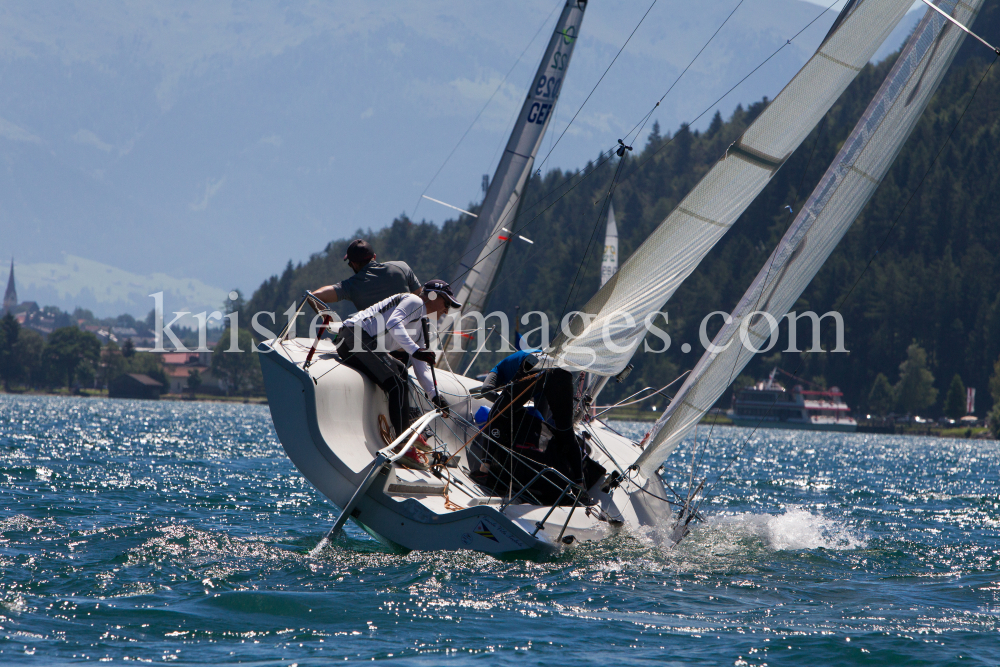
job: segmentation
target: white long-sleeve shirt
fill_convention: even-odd
[[[427,395],[433,397],[436,393],[429,364],[411,357],[413,353],[427,345],[422,332],[421,319],[427,315],[425,304],[420,297],[410,293],[401,293],[378,302],[366,309],[352,315],[344,321],[343,326],[354,328],[359,327],[370,336],[377,339],[381,338],[377,350],[389,352],[396,350],[403,350],[410,354],[413,367],[419,381]]]

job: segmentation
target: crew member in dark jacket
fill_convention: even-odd
[[[356,239],[348,247],[344,259],[356,274],[340,282],[317,289],[313,292],[316,297],[327,303],[342,301],[351,301],[360,312],[385,299],[400,293],[411,293],[419,295],[421,291],[421,285],[413,271],[405,262],[399,261],[377,262],[375,253],[371,245],[363,239]]]
[[[540,350],[523,350],[514,353],[496,365],[488,375],[481,390],[482,394],[496,398],[490,412],[491,425],[488,429],[487,451],[500,466],[501,471],[492,471],[488,463],[472,476],[475,481],[490,484],[491,476],[506,484],[509,475],[526,477],[518,481],[525,483],[534,473],[534,469],[524,469],[502,449],[518,451],[524,456],[560,471],[573,481],[585,483],[584,454],[573,428],[574,395],[572,374],[566,370],[551,366],[551,360]],[[542,422],[546,425],[552,434],[544,452],[536,452]],[[535,492],[551,492],[551,488],[542,486]],[[526,408],[524,403],[534,400],[535,408]]]

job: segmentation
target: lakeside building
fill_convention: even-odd
[[[220,393],[225,391],[224,381],[214,376],[211,371],[211,351],[205,352],[173,352],[159,353],[163,364],[164,372],[168,382],[167,390],[169,393],[180,394],[188,391],[188,379],[193,372],[197,371],[202,381],[200,392],[205,393]]]
[[[110,382],[108,386],[108,397],[113,398],[130,398],[152,400],[160,399],[160,391],[163,385],[159,382],[144,374],[123,374]]]

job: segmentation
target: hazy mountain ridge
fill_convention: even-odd
[[[0,152],[0,219],[6,221],[0,256],[15,255],[22,264],[51,263],[63,252],[139,275],[164,274],[226,288],[251,286],[289,257],[297,259],[358,227],[379,227],[403,210],[411,210],[432,174],[556,4],[525,3],[502,8],[442,0],[393,8],[319,3],[290,7],[277,3],[6,3],[0,11],[6,29],[0,38]],[[622,134],[647,111],[735,4],[720,0],[695,6],[656,5],[545,166],[578,165]],[[692,116],[823,10],[799,0],[746,2],[655,115],[667,127]],[[554,19],[553,15],[429,194],[461,205],[477,198],[480,174],[493,171],[489,161],[503,141],[510,116],[518,107]],[[592,2],[543,154],[599,78],[645,10],[619,0]],[[739,101],[776,93],[804,61],[833,18],[831,12],[720,105],[724,113]],[[449,210],[424,203],[418,215],[441,221]],[[117,302],[97,303],[95,312],[120,308]],[[144,300],[130,308],[141,316]]]

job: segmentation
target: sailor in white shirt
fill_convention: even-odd
[[[398,436],[409,424],[409,397],[406,368],[392,352],[401,351],[406,353],[412,361],[419,383],[434,404],[447,409],[447,402],[438,394],[432,378],[430,364],[435,363],[435,356],[424,339],[421,320],[430,315],[443,315],[451,307],[460,307],[448,283],[441,280],[432,280],[425,283],[420,296],[410,293],[400,293],[376,303],[345,320],[336,340],[337,351],[343,363],[367,376],[387,393],[389,401],[389,419]]]

